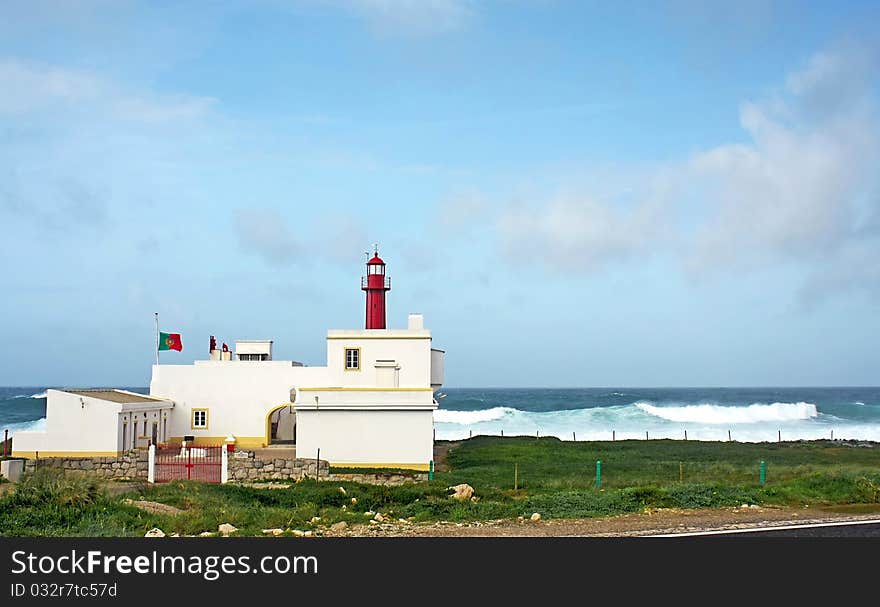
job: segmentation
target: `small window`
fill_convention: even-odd
[[[208,413],[208,409],[194,409],[192,412],[192,423],[191,425],[192,429],[207,429],[208,425],[208,419],[207,417]]]
[[[360,348],[345,348],[345,370],[360,370]]]

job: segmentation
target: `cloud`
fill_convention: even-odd
[[[802,69],[789,74],[782,85],[759,100],[742,102],[738,120],[747,140],[719,145],[647,172],[638,167],[624,167],[618,176],[620,195],[609,194],[614,188],[581,186],[518,203],[501,204],[491,220],[497,242],[508,258],[534,260],[552,269],[592,272],[656,252],[671,253],[688,276],[704,280],[732,273],[785,265],[801,271],[804,292],[815,298],[841,290],[876,290],[880,282],[876,259],[880,259],[880,130],[876,92],[878,64],[876,51],[851,46],[815,54]],[[467,205],[454,199],[441,208],[440,217],[467,217]]]
[[[537,257],[554,269],[592,271],[610,262],[623,260],[650,249],[652,241],[657,237],[657,225],[656,208],[651,205],[638,205],[632,208],[621,208],[598,202],[586,196],[567,195],[540,205],[511,205],[500,218],[497,225],[498,234],[507,258],[519,260]]]
[[[84,112],[103,119],[114,119],[151,125],[186,121],[205,116],[217,103],[215,98],[186,95],[163,95],[158,93],[128,90],[113,81],[93,72],[45,64],[27,62],[12,58],[0,59],[0,114],[21,115],[43,112]]]
[[[260,256],[269,264],[275,266],[281,266],[286,265],[293,261],[303,248],[294,237],[288,226],[286,218],[276,209],[266,208],[238,209],[234,215],[234,229],[238,237],[240,245],[243,251]]]

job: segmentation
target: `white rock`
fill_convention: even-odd
[[[279,528],[274,528],[272,529],[263,529],[262,531],[263,533],[268,535],[279,536],[283,534],[284,530]]]
[[[460,501],[465,501],[470,500],[474,493],[473,487],[467,484],[460,484],[453,487],[449,487],[448,490],[454,491],[454,493],[451,497]]]
[[[313,535],[314,535],[312,531],[305,531],[303,535],[303,537],[313,537]]]
[[[346,495],[347,493],[344,487],[340,485],[339,490],[343,495]]]
[[[374,520],[380,523],[383,522],[384,522],[385,518],[384,517],[381,513],[376,513],[374,517]]]
[[[297,537],[303,537],[305,534],[305,532],[301,530],[295,529],[293,531],[292,529],[292,534]]]
[[[541,514],[536,512],[531,515],[530,519],[532,522],[536,522],[541,520]]]
[[[157,528],[153,528],[146,533],[144,537],[147,538],[159,538],[167,536],[161,529]]]
[[[351,499],[351,503],[352,505],[356,505],[358,502],[357,498],[353,497]]]
[[[218,526],[218,530],[220,534],[224,537],[228,537],[229,535],[238,531],[238,529],[232,525],[228,523],[223,523]]]
[[[214,532],[213,532],[206,531],[199,534],[199,537],[212,537],[216,535]]]
[[[321,519],[321,517],[315,516],[309,521],[313,524],[314,524],[320,521]]]
[[[745,509],[749,507],[749,504],[745,503],[742,503],[740,507],[741,509]]]

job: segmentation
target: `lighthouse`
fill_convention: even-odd
[[[376,247],[372,258],[367,261],[366,268],[366,276],[362,277],[361,286],[362,290],[366,292],[366,329],[386,329],[386,322],[385,293],[391,289],[390,277],[385,276],[385,263],[378,255],[378,247]]]

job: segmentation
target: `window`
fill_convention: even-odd
[[[208,425],[208,409],[193,409],[192,414],[192,420],[191,429],[207,429]]]
[[[243,353],[238,355],[239,356],[239,360],[244,361],[264,361],[268,360],[268,354],[264,353],[260,354],[247,354]]]
[[[345,370],[349,371],[356,370],[360,370],[360,348],[345,348]]]

